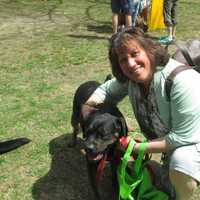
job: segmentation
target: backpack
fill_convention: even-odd
[[[192,69],[196,70],[199,74],[200,72],[200,39],[193,39],[195,40],[191,40],[187,41],[184,45],[178,45],[176,42],[176,45],[178,48],[176,52],[172,55],[172,58],[184,64],[184,65],[179,66],[172,71],[168,76],[166,79],[165,84],[165,89],[167,97],[167,100],[170,101],[170,96],[171,90],[173,83],[173,81],[176,76],[176,75],[185,70]]]

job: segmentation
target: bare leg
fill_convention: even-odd
[[[178,171],[174,170],[170,170],[170,180],[172,184],[175,188],[176,194],[176,199],[179,200],[187,200],[191,197],[193,192],[197,187],[197,181],[191,177]]]
[[[168,29],[168,35],[170,39],[173,39],[173,26],[169,26]]]
[[[113,13],[112,18],[112,26],[113,34],[117,33],[118,25],[118,14]]]
[[[127,28],[132,26],[132,16],[130,15],[125,15],[125,25]]]
[[[176,26],[173,26],[172,29],[172,35],[174,39],[176,36],[175,37],[176,33]]]

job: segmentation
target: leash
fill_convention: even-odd
[[[107,155],[107,153],[105,153],[103,157],[100,161],[97,168],[97,170],[96,179],[98,184],[101,180],[102,181],[103,174],[105,167],[107,159],[108,161],[109,159]],[[128,139],[128,137],[122,136],[119,140],[119,142],[122,146],[126,148],[129,142]],[[120,158],[116,158],[119,160],[120,160]]]
[[[106,153],[100,161],[97,168],[97,171],[96,178],[98,184],[102,179],[104,170],[105,169],[105,165],[107,160],[107,155]]]

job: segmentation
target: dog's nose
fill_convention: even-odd
[[[94,149],[94,145],[93,144],[89,144],[88,146],[87,144],[87,148],[91,150]]]

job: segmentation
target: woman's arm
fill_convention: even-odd
[[[86,102],[86,104],[93,106],[95,106],[99,104],[107,102],[110,103],[116,104],[124,98],[128,93],[128,83],[121,83],[114,78],[114,79],[107,81],[96,89],[95,91]]]
[[[174,80],[172,85],[170,106],[171,112],[170,110],[171,116],[171,129],[169,133],[166,137],[166,140],[170,143],[177,146],[187,145],[196,143],[200,143],[200,133],[199,135],[200,127],[200,92],[199,88],[200,82],[200,74],[192,70],[185,70],[177,75]]]
[[[174,149],[175,147],[172,145],[163,137],[164,138],[161,138],[149,141],[146,146],[145,153],[164,153]],[[130,141],[131,137],[129,135],[128,137],[120,139],[120,147],[121,145],[120,149],[123,151],[127,148],[128,144]],[[139,147],[141,143],[142,142],[136,142],[134,146],[133,153],[137,153],[139,151]]]
[[[162,152],[164,153],[169,151],[173,149],[175,147],[169,143],[165,138],[160,138],[158,139],[152,140],[148,142],[146,148],[145,153],[162,153]],[[134,152],[136,152],[137,154],[139,147],[140,143],[136,143],[134,147]]]

